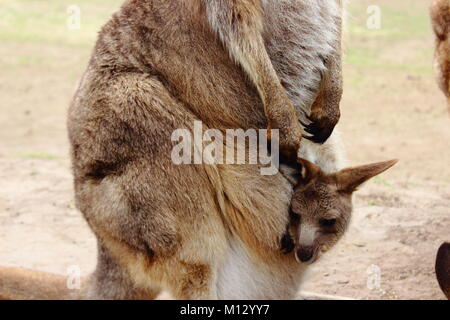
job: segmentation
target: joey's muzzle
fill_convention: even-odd
[[[314,262],[316,257],[316,251],[314,247],[312,246],[301,246],[297,249],[296,254],[296,258],[298,262],[301,262],[306,264],[310,264]]]

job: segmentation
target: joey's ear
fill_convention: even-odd
[[[335,173],[338,189],[345,192],[351,193],[357,190],[360,185],[368,180],[373,177],[385,171],[394,165],[399,161],[397,160],[390,160],[390,161],[375,163],[367,165],[357,167],[347,168],[342,170]]]
[[[300,183],[304,184],[310,181],[321,172],[321,168],[313,163],[298,157],[297,162],[297,166],[288,165],[284,164],[280,164],[280,171],[285,177],[293,186],[297,186]]]
[[[307,160],[300,158],[298,158],[299,168],[300,166],[299,182],[306,183],[307,183],[317,176],[322,172],[319,166]]]
[[[283,175],[289,182],[291,185],[295,186],[298,184],[300,176],[299,178],[299,174],[300,175],[298,167],[293,167],[289,165],[281,163],[279,169],[279,170]]]

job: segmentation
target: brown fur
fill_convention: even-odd
[[[59,299],[70,296],[70,291],[66,287],[66,281],[65,277],[46,273],[23,269],[14,268],[0,267],[0,286],[2,293],[0,299]]]
[[[436,260],[435,269],[438,282],[442,290],[448,299],[450,300],[450,243],[446,242],[441,245],[437,253]]]
[[[278,283],[287,288],[300,268],[293,257],[283,255],[278,247],[287,224],[292,187],[284,175],[260,176],[259,165],[175,165],[170,157],[173,146],[170,137],[173,131],[180,128],[192,129],[194,120],[201,120],[206,128],[224,130],[228,128],[279,128],[281,132],[281,151],[290,157],[297,152],[301,137],[301,131],[294,107],[288,97],[296,96],[289,86],[290,77],[301,76],[304,67],[293,60],[283,60],[283,56],[298,48],[282,30],[286,28],[316,28],[311,25],[289,25],[265,23],[270,18],[264,10],[261,1],[226,0],[128,0],[101,31],[89,65],[70,108],[68,125],[73,165],[76,204],[98,239],[99,252],[97,269],[77,296],[83,298],[118,299],[153,298],[159,288],[167,288],[177,299],[217,298],[215,282],[220,268],[226,258],[230,239],[239,239],[249,251],[250,259],[276,274]],[[339,119],[339,104],[341,93],[340,43],[332,43],[333,49],[328,57],[320,57],[326,66],[308,65],[322,75],[322,82],[310,81],[307,88],[316,99],[309,118],[313,121],[308,129],[314,139],[324,142]],[[37,290],[34,296],[14,294],[15,282],[6,276],[0,288],[0,294],[5,297],[24,298],[37,297],[42,285],[40,280],[32,281],[29,290]],[[72,297],[58,280],[60,293],[47,296],[65,298]],[[261,293],[263,298],[292,297],[295,292],[289,288],[282,296]],[[340,41],[340,17],[335,17],[331,26]],[[321,54],[307,48],[300,48],[306,59]],[[288,6],[288,0],[279,9],[295,15],[296,6]],[[324,28],[328,27],[324,16],[320,18]]]
[[[431,7],[431,16],[433,28],[436,38],[435,63],[438,83],[441,89],[448,98],[448,105],[450,109],[450,2],[447,0],[436,0]]]

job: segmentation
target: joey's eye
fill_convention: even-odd
[[[333,227],[336,223],[336,219],[320,219],[319,222],[322,227]]]

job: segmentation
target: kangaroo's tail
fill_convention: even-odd
[[[441,245],[438,251],[436,259],[436,263],[435,267],[437,279],[442,290],[450,301],[450,243],[446,242]]]
[[[0,299],[5,300],[52,300],[75,299],[83,299],[84,297],[83,283],[81,283],[81,288],[71,290],[67,284],[67,278],[63,276],[42,272],[20,268],[8,267],[0,267]],[[82,282],[87,282],[86,279],[82,279]]]

